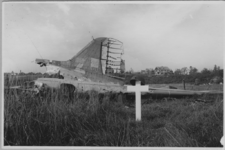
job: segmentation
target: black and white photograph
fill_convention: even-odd
[[[52,148],[120,148],[124,147],[129,148],[140,147],[144,148],[165,147],[204,147],[221,148],[225,142],[223,135],[224,106],[223,99],[223,81],[225,25],[224,2],[180,2],[166,1],[162,2],[114,1],[64,2],[60,1],[50,2],[14,2],[2,2],[2,77],[3,81],[2,88],[2,148],[24,148],[29,147]]]

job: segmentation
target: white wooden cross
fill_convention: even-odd
[[[149,91],[149,87],[148,85],[144,86],[142,86],[140,85],[140,81],[136,81],[136,82],[135,86],[127,86],[127,91],[130,92],[135,92],[136,106],[135,104],[136,114],[136,121],[141,121],[141,92],[147,92]]]

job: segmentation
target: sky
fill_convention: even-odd
[[[214,64],[223,68],[224,50],[224,5],[220,3],[167,3],[122,3],[118,2],[110,3],[103,2],[99,3],[52,2],[51,3],[43,2],[3,2],[3,31],[2,52],[3,72],[19,72],[20,70],[24,72],[45,72],[46,68],[40,66],[34,63],[36,58],[40,58],[52,60],[68,60],[71,58],[92,40],[92,35],[94,38],[101,37],[109,37],[117,39],[123,42],[124,52],[124,57],[126,65],[126,72],[132,68],[135,72],[148,68],[154,68],[160,66],[166,66],[173,70],[191,66],[196,67],[199,71],[204,68],[213,69]]]

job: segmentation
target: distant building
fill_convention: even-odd
[[[172,70],[167,67],[162,66],[160,67],[156,67],[154,71],[154,74],[157,75],[168,75],[172,73]]]

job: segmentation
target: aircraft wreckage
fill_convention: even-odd
[[[117,76],[109,73],[113,70],[118,70],[120,73],[125,71],[125,62],[122,58],[123,52],[123,44],[121,41],[111,38],[104,37],[100,37],[92,40],[91,42],[78,52],[75,56],[70,59],[66,61],[62,61],[42,59],[36,59],[36,63],[40,65],[41,67],[45,66],[48,74],[54,75],[54,78],[39,78],[33,82],[32,86],[27,86],[26,90],[34,90],[38,92],[45,88],[42,87],[57,88],[66,88],[70,89],[70,92],[78,91],[79,92],[93,90],[97,91],[100,93],[112,92],[117,93],[122,93],[126,95],[134,95],[134,93],[127,92],[127,87],[125,84],[125,78]],[[155,88],[149,86],[149,92],[143,92],[141,96],[162,97],[178,97],[199,95],[208,94],[224,94],[220,91],[196,91],[176,89],[164,88]],[[136,80],[140,79],[137,77],[133,77],[130,81],[131,84],[134,85]],[[144,84],[143,80],[141,83]]]

